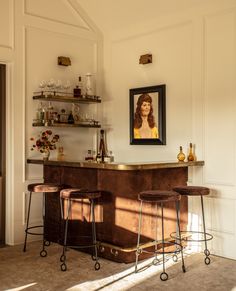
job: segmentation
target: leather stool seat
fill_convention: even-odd
[[[62,218],[65,222],[63,249],[62,254],[60,258],[61,263],[61,271],[67,271],[66,256],[67,247],[78,248],[93,248],[92,260],[96,261],[94,266],[95,270],[100,270],[100,263],[98,262],[97,247],[96,232],[94,206],[96,199],[101,197],[101,191],[97,190],[92,190],[76,188],[68,188],[60,191],[60,196],[61,214]],[[72,202],[77,200],[89,200],[90,208],[90,215],[92,216],[91,221],[91,235],[92,241],[85,244],[73,245],[68,246],[67,241],[69,224],[69,220],[72,210]],[[65,208],[63,205],[63,201],[67,202]],[[89,237],[86,235],[81,235],[81,238]]]
[[[209,194],[210,192],[209,188],[205,187],[197,186],[176,186],[178,187],[174,187],[173,190],[182,195],[194,196],[198,196],[202,195],[204,196]]]
[[[42,193],[42,192],[46,193],[57,192],[61,191],[63,188],[63,186],[58,184],[48,183],[35,183],[33,184],[29,184],[28,187],[28,191],[38,193],[38,192]]]
[[[95,199],[101,197],[101,193],[99,191],[95,190],[91,190],[75,188],[71,188],[67,189],[63,189],[60,193],[60,197],[64,199]]]
[[[173,201],[177,201],[181,199],[181,195],[173,191],[155,190],[150,190],[148,191],[144,191],[139,193],[138,198],[140,200],[148,202],[162,202],[164,203]]]
[[[49,241],[45,240],[44,233],[45,213],[45,194],[48,193],[59,193],[63,188],[67,188],[71,186],[52,183],[31,183],[33,184],[29,184],[27,188],[30,194],[29,199],[27,217],[25,232],[25,238],[23,250],[25,253],[27,242],[28,234],[33,235],[43,235],[43,246],[41,251],[40,254],[41,257],[45,257],[47,256],[47,252],[45,248],[46,245],[47,247],[50,243]],[[31,207],[32,193],[43,193],[43,223],[44,224],[40,225],[29,226],[30,213]],[[33,232],[30,230],[34,229],[37,229],[39,228],[43,228],[43,232]]]

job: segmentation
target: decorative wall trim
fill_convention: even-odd
[[[129,36],[121,37],[112,41],[113,44],[121,42],[138,38],[149,35],[154,34],[158,32],[168,30],[179,27],[193,24],[193,21],[191,20],[186,20],[182,21],[178,21],[175,23],[171,24],[167,24],[161,25],[155,28],[150,29],[144,32],[138,32]]]
[[[8,0],[9,6],[9,32],[10,38],[9,43],[8,45],[4,44],[0,44],[0,47],[13,50],[14,49],[15,29],[14,30],[15,24],[14,15],[15,5],[15,1],[13,0]]]
[[[74,6],[69,2],[71,1],[66,0],[65,3],[69,8],[69,9],[73,10],[77,15],[78,13],[78,17],[81,18],[85,25],[87,25],[87,27],[82,25],[78,25],[63,21],[61,21],[57,19],[55,19],[48,17],[40,15],[38,15],[27,10],[27,0],[24,0],[24,14],[27,15],[31,16],[36,17],[43,20],[50,21],[74,27],[90,31],[90,28],[86,21],[81,16],[78,12],[78,10],[74,8]]]
[[[203,89],[204,106],[203,117],[204,121],[203,144],[203,151],[205,155],[209,152],[209,148],[208,141],[207,132],[208,124],[207,126],[208,115],[207,100],[209,100],[208,86],[208,82],[207,78],[208,74],[207,58],[208,54],[208,42],[207,44],[208,38],[207,31],[208,21],[214,18],[229,15],[232,19],[235,24],[236,9],[225,9],[223,10],[212,13],[205,14],[203,17],[203,29],[204,43],[203,58],[204,64],[203,69],[204,67],[203,76],[203,83],[204,91]],[[204,169],[204,184],[210,184],[222,186],[233,187],[236,185],[233,175],[228,181],[224,181],[224,179],[220,179],[216,178],[216,179],[208,177],[206,169]],[[236,156],[236,149],[230,153],[231,157],[231,164],[230,168],[236,169],[236,162],[235,164]],[[231,134],[234,146],[236,142],[235,134]],[[205,158],[206,165],[208,163],[207,158]],[[234,26],[234,35],[236,32],[236,30]],[[236,62],[234,57],[234,63],[236,67]],[[234,47],[236,47],[235,40],[234,41]],[[226,169],[222,170],[225,171]]]

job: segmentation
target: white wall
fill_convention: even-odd
[[[236,135],[235,127],[236,121],[235,106],[236,48],[235,44],[236,34],[235,20],[236,16],[236,1],[206,1],[205,5],[157,18],[118,30],[105,35],[104,49],[105,79],[103,117],[107,128],[109,145],[118,161],[158,161],[175,160],[180,144],[186,153],[189,142],[195,143],[197,160],[205,160],[205,167],[197,169],[190,170],[189,184],[204,185],[211,188],[211,194],[205,201],[207,221],[207,229],[215,236],[211,249],[216,254],[236,259],[236,252],[234,246],[236,242],[236,163],[235,147]],[[129,89],[133,88],[166,84],[167,146],[129,145]],[[200,214],[200,205],[196,199],[190,199],[189,208],[191,216]],[[153,56],[153,64],[139,65],[139,56],[151,52]]]
[[[103,102],[103,124],[108,133],[108,146],[114,152],[116,161],[157,161],[176,160],[179,145],[183,145],[185,152],[189,141],[196,145],[197,158],[205,160],[205,167],[191,170],[189,183],[211,187],[211,196],[206,199],[207,229],[215,235],[212,247],[214,253],[236,259],[235,245],[236,241],[235,180],[235,164],[236,160],[235,149],[235,75],[236,61],[235,34],[236,0],[206,1],[205,5],[150,20],[109,33],[109,39],[105,34],[104,49],[104,68],[102,55],[103,45],[100,33],[92,22],[88,19],[76,0],[39,0],[0,0],[0,62],[7,64],[8,83],[7,90],[7,243],[12,244],[22,242],[24,225],[25,190],[28,182],[40,181],[42,174],[40,166],[26,167],[26,157],[30,156],[28,140],[35,130],[30,126],[37,104],[31,100],[32,94],[41,79],[55,78],[72,78],[78,74],[90,71],[97,73],[97,94],[102,94]],[[142,146],[129,144],[129,89],[165,83],[167,87],[167,146]],[[85,149],[93,143],[93,131],[71,129],[67,131],[57,129],[64,140],[67,155],[82,157]],[[73,66],[68,68],[57,67],[55,63],[59,54],[71,56]],[[138,63],[141,54],[153,53],[153,64],[143,66]],[[190,213],[199,215],[199,203],[195,200],[190,200]],[[41,216],[40,208],[35,200],[33,220],[37,223]]]
[[[32,100],[33,92],[38,90],[40,80],[59,79],[63,82],[70,79],[73,88],[79,75],[84,76],[89,71],[96,77],[96,94],[101,94],[101,74],[102,52],[102,37],[95,25],[81,13],[77,1],[71,0],[53,0],[49,1],[21,0],[0,0],[0,62],[7,64],[7,143],[7,182],[6,197],[7,203],[6,232],[6,243],[13,244],[22,242],[24,236],[26,193],[28,183],[42,181],[42,166],[26,165],[26,157],[40,157],[39,153],[30,151],[30,137],[36,137],[42,128],[32,128],[32,122],[35,117],[38,102]],[[96,129],[73,128],[69,129],[56,128],[52,131],[59,134],[67,158],[82,158],[88,148],[96,147]],[[41,197],[34,197],[33,201],[31,221],[36,224],[40,223],[42,218],[41,211]],[[63,55],[71,58],[72,66],[64,67],[57,65],[57,57]],[[93,112],[99,116],[100,109],[95,105],[87,105]],[[87,110],[86,105],[81,105],[81,110]],[[57,103],[53,106],[61,107]]]

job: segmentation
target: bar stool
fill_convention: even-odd
[[[61,267],[61,271],[67,271],[66,258],[66,252],[68,247],[75,248],[93,248],[94,253],[92,254],[92,258],[95,262],[94,268],[96,271],[100,269],[100,263],[98,262],[97,245],[96,235],[95,216],[94,211],[95,199],[100,198],[101,196],[101,192],[97,190],[85,190],[74,188],[64,189],[60,192],[60,196],[61,214],[63,220],[65,215],[65,227],[64,236],[63,251],[60,260],[62,262]],[[68,224],[71,213],[71,205],[73,201],[82,201],[87,199],[90,203],[90,213],[92,217],[91,225],[92,225],[91,235],[92,241],[90,244],[71,245],[67,245],[68,228]],[[66,211],[64,212],[63,202],[67,200]],[[83,236],[79,236],[84,238],[89,236]]]
[[[27,219],[25,231],[25,237],[23,251],[25,253],[26,249],[28,234],[33,235],[43,235],[43,247],[40,253],[41,258],[42,257],[46,257],[47,255],[47,251],[45,250],[45,246],[49,246],[51,242],[46,241],[45,238],[44,230],[45,220],[45,194],[48,193],[58,192],[63,189],[63,185],[54,184],[50,183],[36,183],[32,184],[28,184],[28,190],[30,193],[28,206]],[[31,207],[32,193],[43,193],[43,225],[29,226],[30,213]],[[43,228],[43,232],[39,233],[31,232],[32,229],[36,229],[37,228]]]
[[[176,203],[176,217],[178,229],[180,231],[180,227],[178,207],[179,201],[181,197],[179,194],[173,191],[152,190],[148,191],[144,191],[139,193],[138,198],[140,201],[139,224],[138,229],[138,234],[136,255],[135,272],[137,274],[138,259],[139,255],[143,252],[156,254],[153,262],[154,266],[158,260],[156,255],[160,254],[162,255],[163,263],[163,270],[160,275],[160,279],[165,282],[168,278],[165,268],[165,254],[175,254],[181,252],[182,264],[182,271],[185,272],[185,268],[183,254],[183,248],[181,244],[176,241],[165,241],[164,232],[164,213],[163,206],[165,203],[174,202]],[[155,251],[149,251],[144,249],[151,246],[147,246],[141,245],[140,241],[142,221],[142,211],[143,203],[150,203],[156,205],[156,227],[157,225],[158,213],[157,208],[159,204],[161,208],[161,229],[162,237],[158,244],[161,244],[161,248],[162,249],[158,250],[157,227],[156,228],[156,237],[154,242],[155,244]],[[172,251],[168,251],[164,248],[170,246],[175,246],[175,249]],[[179,234],[180,238],[181,236],[180,232]]]
[[[177,236],[176,233],[172,233],[170,237],[175,238],[181,241],[182,240],[188,242],[204,242],[205,244],[205,251],[204,249],[205,258],[204,260],[206,265],[209,265],[211,261],[210,257],[210,252],[207,247],[207,241],[212,240],[213,236],[210,234],[206,232],[205,221],[204,211],[203,196],[207,195],[210,193],[210,189],[205,187],[197,186],[180,186],[172,188],[174,192],[175,191],[181,195],[194,196],[200,196],[201,198],[202,217],[203,225],[203,232],[199,231],[180,231],[181,234],[190,234],[195,235],[193,234],[203,235],[203,239],[196,239],[186,236],[183,238]]]

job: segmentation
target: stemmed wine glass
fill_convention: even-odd
[[[69,89],[71,86],[71,84],[69,80],[67,80],[63,87],[64,87],[65,91],[65,93],[69,94]]]
[[[55,84],[56,94],[57,95],[59,96],[60,95],[60,91],[62,88],[62,84],[61,80],[57,80]]]
[[[51,93],[53,93],[55,86],[55,82],[53,78],[52,78],[48,81],[47,85],[49,93],[49,95],[54,95]]]
[[[39,84],[39,86],[42,96],[44,92],[44,89],[47,85],[45,80],[41,80]]]

